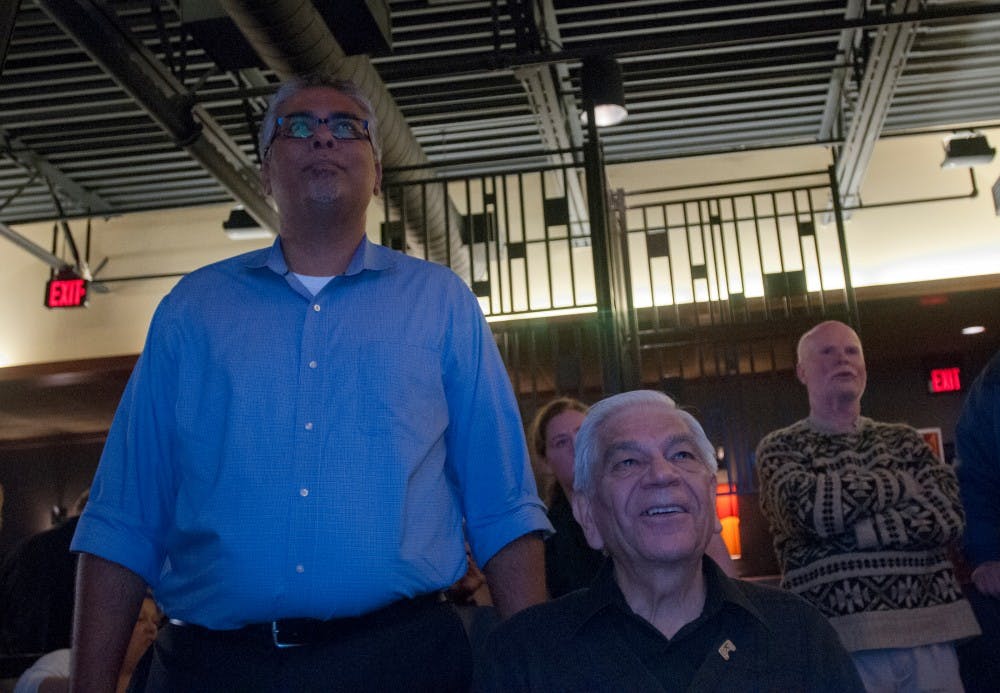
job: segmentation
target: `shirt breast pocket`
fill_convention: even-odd
[[[429,445],[441,437],[448,424],[448,410],[443,381],[439,352],[432,348],[395,342],[372,341],[361,345],[359,357],[358,393],[361,403],[363,428],[371,435],[408,442],[415,445]]]

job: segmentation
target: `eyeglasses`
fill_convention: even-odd
[[[315,135],[320,125],[325,124],[333,137],[338,140],[370,140],[368,121],[344,114],[331,114],[323,119],[310,113],[294,113],[284,116],[278,117],[275,138],[279,136],[297,139],[306,139]]]

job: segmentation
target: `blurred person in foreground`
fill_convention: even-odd
[[[996,655],[1000,642],[1000,352],[997,352],[969,388],[956,428],[957,472],[963,505],[966,513],[966,530],[963,536],[963,555],[972,571],[966,592],[984,634],[958,648],[963,678],[968,692],[976,693],[1000,690],[1000,658]]]
[[[134,675],[139,679],[144,678],[145,673],[139,665],[145,653],[156,637],[162,615],[151,597],[146,597],[142,603],[139,615],[132,632],[118,677],[115,689],[116,693],[126,693]],[[60,649],[44,655],[22,674],[14,689],[14,693],[64,693],[69,690],[69,682],[71,655],[71,649]]]
[[[797,375],[808,391],[809,417],[767,435],[757,447],[761,508],[771,527],[784,587],[810,601],[830,619],[870,691],[962,691],[954,641],[978,634],[979,628],[955,576],[947,548],[962,535],[964,520],[954,469],[937,458],[917,431],[905,424],[881,423],[860,415],[860,403],[868,379],[861,341],[853,329],[838,321],[825,321],[805,333],[798,343]]]
[[[36,654],[69,648],[71,644],[77,558],[69,549],[80,515],[87,503],[89,490],[85,489],[76,499],[69,511],[69,517],[56,526],[31,536],[21,542],[0,561],[0,654]]]
[[[617,394],[592,406],[576,438],[573,510],[591,546],[611,556],[591,586],[520,613],[495,630],[476,669],[475,691],[678,691],[753,690],[850,692],[863,690],[855,669],[828,622],[810,604],[787,592],[727,577],[705,551],[719,524],[715,508],[717,458],[699,423],[664,394],[648,390]]]
[[[492,335],[472,291],[449,269],[375,245],[366,238],[366,213],[382,177],[377,121],[369,100],[355,84],[318,76],[291,80],[278,88],[261,123],[262,188],[276,203],[280,224],[274,245],[199,269],[183,278],[156,309],[144,349],[121,400],[73,547],[81,553],[72,680],[80,691],[111,691],[126,646],[129,627],[148,583],[170,620],[154,645],[147,691],[395,690],[462,691],[471,676],[471,647],[461,618],[442,593],[467,572],[466,538],[501,617],[545,599],[542,536],[550,527],[534,488],[516,400]]]

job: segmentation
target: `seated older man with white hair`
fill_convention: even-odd
[[[612,557],[591,586],[517,614],[492,633],[477,668],[475,686],[479,691],[605,691],[714,690],[863,691],[859,676],[832,628],[817,610],[795,595],[727,577],[704,552],[718,522],[714,504],[716,462],[713,449],[699,423],[663,393],[636,390],[610,397],[593,406],[577,434],[573,510],[591,546]]]

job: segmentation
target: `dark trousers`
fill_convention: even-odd
[[[379,612],[353,620],[343,633],[314,643],[278,649],[263,628],[240,631],[211,631],[194,626],[166,625],[153,645],[149,673],[144,690],[148,693],[204,692],[217,691],[228,693],[246,692],[355,691],[466,691],[470,684],[472,668],[471,646],[461,619],[450,603],[434,603],[383,618]]]

